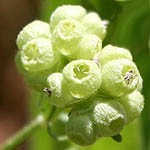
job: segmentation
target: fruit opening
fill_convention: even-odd
[[[27,61],[36,60],[39,58],[39,50],[36,45],[37,44],[32,43],[34,44],[30,44],[29,47],[28,45],[24,51],[24,53],[27,58],[26,57]]]
[[[89,70],[89,66],[85,64],[80,64],[74,67],[76,68],[73,69],[74,73],[74,77],[80,80],[88,76]]]
[[[61,28],[61,34],[62,32],[63,36],[68,37],[73,33],[71,32],[74,32],[76,28],[76,25],[72,22],[63,22]]]

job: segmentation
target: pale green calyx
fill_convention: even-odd
[[[45,22],[37,20],[34,21],[25,26],[22,31],[18,34],[16,43],[17,43],[18,48],[21,50],[26,43],[31,40],[34,39],[41,37],[43,37],[49,39],[51,38],[51,34],[49,24]]]
[[[91,12],[89,13],[83,17],[83,19],[81,21],[85,27],[86,28],[86,32],[91,34],[95,34],[96,35],[103,40],[106,34],[106,27],[103,23],[101,19],[98,14],[94,12]]]
[[[77,6],[69,5],[64,5],[59,7],[52,13],[52,14],[50,18],[50,26],[52,31],[53,31],[55,27],[59,22],[60,21],[66,19],[74,19],[80,21],[82,17],[86,14],[86,9],[85,9],[81,6],[75,5]]]
[[[120,59],[128,59],[132,61],[132,56],[129,50],[123,49],[125,48],[120,48],[115,46],[109,45],[105,46],[102,50],[102,51],[95,55],[95,58],[97,58],[102,66],[109,62],[110,61]]]
[[[70,93],[76,98],[87,98],[93,94],[100,88],[101,82],[101,71],[100,66],[97,65],[94,61],[86,60],[75,60],[66,65],[64,69],[63,70],[64,79],[68,88]]]
[[[65,56],[69,57],[70,58],[74,58],[76,54],[77,52],[78,54],[78,44],[80,41],[85,31],[84,28],[82,24],[76,20],[72,19],[67,19],[59,22],[52,34],[52,42],[54,49],[58,51]]]
[[[124,109],[122,105],[118,102],[114,100],[104,100],[98,99],[94,105],[92,113],[92,117],[94,121],[94,123],[96,127],[96,131],[97,137],[108,137],[116,135],[122,130],[126,122],[126,114]]]
[[[119,59],[121,60],[116,60],[110,61],[103,66],[102,71],[102,82],[101,89],[99,89],[105,93],[106,94],[115,97],[119,97],[123,96],[127,94],[129,94],[134,91],[137,87],[139,83],[139,79],[140,75],[138,70],[135,64],[131,61],[127,59]]]
[[[95,54],[101,51],[102,47],[102,40],[97,36],[93,34],[84,34],[80,43],[79,44],[79,48],[78,59],[93,59]]]
[[[129,123],[138,117],[139,117],[140,114],[144,107],[144,98],[142,94],[138,91],[134,91],[134,92],[119,99],[118,99],[121,104],[122,104],[125,109],[127,117],[127,124]]]
[[[21,59],[24,69],[29,71],[32,72],[36,72],[44,70],[50,69],[58,63],[59,57],[58,53],[57,52],[53,50],[52,45],[50,40],[43,38],[36,38],[38,39],[34,39],[26,43],[23,47],[21,53]]]

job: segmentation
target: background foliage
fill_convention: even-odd
[[[79,147],[69,142],[57,142],[50,137],[44,129],[41,129],[31,140],[29,149],[32,150],[67,150],[127,150],[150,150],[150,101],[149,103],[150,95],[150,49],[148,44],[150,35],[150,15],[149,4],[148,0],[130,0],[126,1],[120,0],[117,1],[113,0],[47,0],[41,4],[41,12],[40,19],[48,22],[50,14],[59,6],[65,4],[81,5],[89,11],[94,11],[98,12],[102,19],[109,21],[108,32],[103,44],[103,46],[110,43],[117,46],[124,47],[130,50],[144,80],[144,85],[143,92],[145,99],[145,107],[140,119],[135,120],[135,121],[124,129],[122,133],[123,139],[123,143],[115,143],[112,139],[108,138],[101,139],[96,142],[93,146],[87,147]],[[37,112],[38,108],[35,108],[35,104],[29,104],[31,108],[30,110],[33,117]],[[33,93],[33,99],[37,99],[38,95],[37,93]],[[33,113],[33,106],[35,111]]]

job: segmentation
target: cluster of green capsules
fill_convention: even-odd
[[[17,38],[17,45],[19,50],[16,56],[16,63],[18,70],[22,73],[27,84],[30,87],[41,92],[45,89],[49,92],[49,99],[50,103],[60,108],[71,108],[71,112],[67,123],[66,132],[68,137],[77,144],[82,145],[92,145],[98,138],[107,137],[116,137],[124,127],[140,115],[144,105],[144,99],[141,93],[142,85],[142,79],[129,50],[110,45],[108,45],[102,48],[102,41],[106,34],[106,27],[97,13],[93,12],[87,13],[86,9],[80,6],[64,5],[57,8],[52,14],[50,18],[50,24],[45,22],[36,20],[25,26],[19,34]]]

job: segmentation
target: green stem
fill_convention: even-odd
[[[38,117],[34,119],[36,120],[34,120],[29,124],[27,125],[13,136],[8,139],[0,148],[0,150],[13,150],[18,146],[21,144],[28,138],[40,127],[45,123],[45,116],[41,114],[37,116]]]

